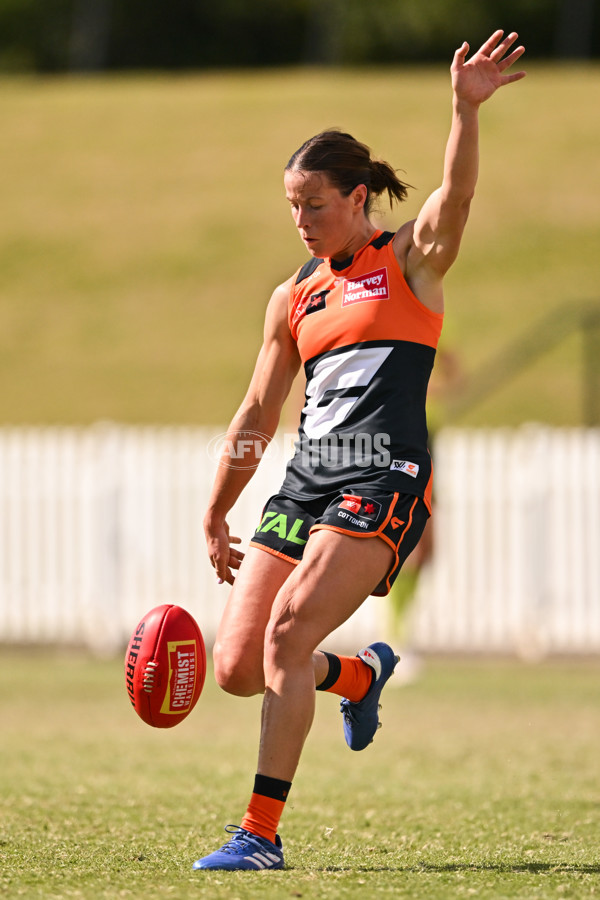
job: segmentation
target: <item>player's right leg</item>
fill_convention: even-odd
[[[213,651],[213,659],[216,682],[227,692],[240,696],[249,696],[264,692],[264,645],[265,631],[276,595],[295,567],[293,563],[251,545],[247,551],[237,574],[219,626]]]

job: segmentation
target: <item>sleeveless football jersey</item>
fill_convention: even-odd
[[[282,492],[295,499],[309,499],[346,488],[369,487],[421,496],[430,507],[432,466],[428,450],[425,406],[427,387],[444,316],[431,311],[418,300],[408,286],[392,249],[393,233],[377,231],[367,245],[345,261],[312,259],[297,271],[289,298],[289,324],[306,373],[306,393],[294,456],[288,464]]]

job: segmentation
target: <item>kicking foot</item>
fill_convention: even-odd
[[[375,642],[357,653],[358,658],[373,669],[374,675],[371,686],[362,700],[357,702],[352,702],[346,699],[341,700],[340,708],[344,718],[344,733],[346,742],[351,749],[357,751],[365,749],[373,740],[374,736],[380,725],[378,713],[381,691],[392,674],[399,659],[390,646],[382,642]]]

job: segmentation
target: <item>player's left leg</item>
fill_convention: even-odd
[[[368,526],[394,549],[395,557],[394,563],[373,593],[382,597],[388,594],[399,571],[420,540],[429,517],[429,511],[424,501],[416,496],[401,494],[386,497],[377,493],[374,498],[347,496],[343,504],[331,503],[314,528],[346,529]],[[363,750],[371,743],[380,724],[379,717],[379,701],[383,688],[393,673],[399,658],[389,645],[382,642],[375,642],[359,652],[354,660],[330,658],[329,671],[319,689],[343,695],[342,707],[345,741],[351,749],[357,751]],[[356,509],[360,505],[358,513],[349,516],[345,511],[352,506]]]
[[[265,681],[258,765],[254,791],[240,830],[236,828],[234,836],[222,849],[197,861],[196,869],[231,869],[282,868],[283,854],[276,831],[307,734],[312,724],[315,704],[315,679],[314,652],[319,643],[349,617],[380,582],[393,563],[394,553],[389,545],[376,538],[365,540],[323,529],[310,535],[302,561],[286,580],[276,597],[265,637],[264,669]]]

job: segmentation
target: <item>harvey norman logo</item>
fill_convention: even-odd
[[[388,279],[387,268],[385,267],[359,277],[352,279],[344,279],[343,286],[343,293],[342,306],[347,306],[356,303],[377,300],[389,299]]]

